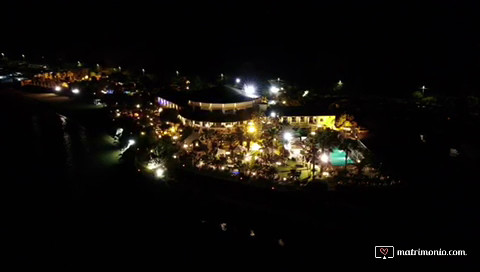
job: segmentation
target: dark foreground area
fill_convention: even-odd
[[[219,268],[227,271],[242,265],[261,263],[271,268],[292,265],[292,269],[308,268],[312,264],[319,269],[333,263],[338,269],[344,266],[379,265],[386,268],[407,267],[418,262],[438,265],[453,264],[461,268],[477,256],[473,241],[478,238],[474,185],[480,178],[468,162],[434,158],[438,155],[431,149],[416,149],[417,156],[430,156],[403,166],[410,177],[407,187],[397,190],[382,190],[355,192],[324,192],[312,190],[304,192],[272,192],[185,174],[183,179],[169,184],[144,178],[118,163],[112,163],[101,158],[116,148],[101,141],[107,128],[102,120],[71,112],[62,114],[70,117],[61,117],[55,108],[24,97],[18,93],[2,90],[0,94],[0,149],[2,157],[0,190],[2,222],[0,226],[0,236],[4,262],[18,266],[102,267],[151,266],[164,269],[169,265]],[[399,249],[465,249],[470,256],[464,257],[440,256],[405,257],[385,260],[374,259],[374,245],[392,245]],[[401,144],[404,149],[411,145],[408,139]],[[392,152],[401,152],[402,147],[396,147]],[[226,231],[222,230],[220,223],[226,223]]]

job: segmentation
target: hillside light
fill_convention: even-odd
[[[275,118],[276,116],[276,114],[273,110],[270,114],[270,117]]]
[[[142,105],[138,104],[137,103],[136,108],[140,108],[141,106]]]
[[[305,91],[304,92],[302,96],[303,97],[307,96],[309,93],[309,91],[307,90]]]
[[[343,83],[340,79],[339,82],[337,84],[340,88],[343,84]]]
[[[236,78],[235,82],[238,84],[242,81],[241,80],[240,78]]]

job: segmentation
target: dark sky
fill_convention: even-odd
[[[277,76],[293,80],[305,85],[327,85],[340,80],[355,85],[357,89],[383,91],[391,89],[397,91],[415,88],[424,84],[443,92],[469,92],[478,88],[480,42],[477,15],[479,3],[462,1],[398,1],[322,1],[278,3],[280,1],[197,1],[192,3],[185,1],[65,1],[15,2],[1,7],[2,36],[0,50],[16,56],[23,52],[32,58],[42,56],[116,64],[126,67],[142,66],[150,70],[167,71],[178,69],[187,73],[211,74],[226,73]]]

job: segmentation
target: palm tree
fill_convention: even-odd
[[[345,152],[345,166],[344,164],[345,169],[346,169],[348,158],[348,157],[350,150],[353,150],[358,148],[358,142],[355,140],[350,139],[348,138],[344,138],[342,142],[340,143],[339,148]]]
[[[313,163],[312,175],[314,178],[315,172],[315,162],[316,154],[319,149],[322,153],[326,150],[331,150],[340,144],[340,134],[336,131],[328,129],[324,130],[318,130],[314,137],[311,138],[310,143],[312,155],[312,165]],[[322,172],[321,163],[320,165],[320,173]]]

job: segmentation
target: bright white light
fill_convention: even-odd
[[[136,143],[135,140],[131,139],[129,139],[128,144],[130,146],[135,144]]]
[[[159,167],[160,165],[159,163],[152,161],[151,161],[147,164],[146,168],[150,170],[153,170]]]
[[[240,78],[236,78],[235,82],[238,84],[242,81],[241,80]]]
[[[275,86],[271,86],[270,88],[270,92],[273,94],[279,94],[277,93],[281,90],[279,88]]]
[[[343,84],[343,83],[340,79],[338,83],[337,82],[338,86],[342,86]]]
[[[138,104],[137,103],[136,108],[140,108],[141,106],[142,105]]]
[[[289,132],[285,132],[283,136],[284,139],[288,141],[291,141],[293,139],[293,135]]]
[[[72,93],[77,94],[81,93],[79,92],[81,91],[77,88],[73,88],[75,89],[72,89]]]
[[[270,114],[270,117],[275,118],[276,116],[276,114],[273,110]]]
[[[256,92],[256,87],[253,85],[245,85],[244,87],[244,91],[246,96],[254,98],[257,97]]]
[[[259,144],[255,143],[253,143],[250,148],[252,151],[257,151],[261,149],[261,146]]]
[[[309,94],[309,91],[307,90],[303,93],[302,97],[304,97]]]
[[[59,86],[55,86],[54,90],[58,92],[59,91],[61,91],[61,87]]]
[[[329,161],[329,156],[325,153],[323,153],[320,157],[321,162],[326,163],[330,162]]]
[[[278,102],[275,100],[271,100],[267,102],[269,103],[267,104],[272,105],[274,105]]]
[[[155,175],[157,178],[163,178],[164,176],[164,171],[165,173],[164,169],[160,168],[158,168],[157,170],[156,168]]]

